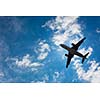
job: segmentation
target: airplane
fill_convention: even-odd
[[[85,37],[77,43],[76,44],[72,43],[72,47],[71,48],[63,44],[60,44],[61,47],[67,50],[68,50],[69,53],[64,55],[69,58],[67,58],[66,68],[68,68],[68,64],[69,65],[71,60],[74,55],[76,55],[82,58],[82,63],[83,63],[89,53],[89,52],[84,55],[80,53],[77,51],[79,47],[83,42],[86,38]]]

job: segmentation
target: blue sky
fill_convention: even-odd
[[[92,16],[85,16],[81,17],[73,16],[57,16],[59,17],[53,16],[33,16],[35,17],[29,16],[31,17],[0,17],[0,82],[11,82],[20,83],[25,82],[25,83],[29,82],[34,83],[40,82],[53,83],[81,83],[100,82],[100,57],[99,53],[100,47],[99,48],[100,42],[100,17]],[[86,37],[86,39],[82,45],[80,47],[78,51],[82,53],[83,54],[87,54],[85,53],[90,52],[88,58],[84,63],[85,64],[81,64],[81,58],[74,56],[68,68],[68,69],[65,68],[67,59],[64,55],[68,52],[60,47],[58,44],[63,43],[71,47],[71,43],[77,43],[81,38]]]

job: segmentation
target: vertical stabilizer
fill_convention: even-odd
[[[85,55],[84,56],[82,60],[82,64],[88,55],[89,53],[89,52]]]

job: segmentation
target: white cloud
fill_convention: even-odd
[[[82,29],[81,25],[78,22],[78,18],[80,17],[68,17],[70,16],[66,17],[59,16],[57,17],[53,20],[48,21],[43,27],[47,27],[46,26],[50,28],[54,34],[53,34],[52,38],[52,42],[56,45],[58,46],[59,44],[67,42],[70,43],[76,43],[80,40],[78,39],[82,39],[84,37],[82,33],[81,34]],[[80,57],[75,56],[72,60],[73,61],[73,65],[74,65],[79,79],[82,80],[84,80],[90,82],[100,82],[100,63],[98,63],[94,60],[91,60],[86,62],[87,66],[89,66],[87,70],[85,70],[83,66],[85,65],[83,64],[82,64],[79,58]],[[88,58],[92,53],[93,52],[93,48],[91,47],[86,48],[88,49],[84,48],[77,50],[84,55],[88,52],[89,52]],[[60,75],[60,73],[59,72],[55,72],[53,76],[53,80],[56,82],[58,79]],[[100,31],[98,27],[96,30],[97,33],[100,33]]]
[[[30,55],[28,54],[25,55],[25,57],[24,55],[20,61],[18,58],[7,58],[6,61],[10,60],[14,61],[17,66],[20,67],[25,67],[23,68],[30,67],[37,67],[45,65],[39,62],[33,62],[31,59]]]
[[[43,60],[47,57],[48,53],[49,52],[42,52],[44,53],[41,52],[38,57],[39,60]]]
[[[30,67],[37,67],[45,65],[39,62],[32,62],[30,65]]]
[[[23,26],[24,24],[22,20],[20,21],[17,17],[13,17],[11,20],[10,25],[11,28],[9,29],[12,30],[12,27],[16,33],[17,31],[17,33],[22,31],[23,30]]]
[[[63,82],[61,81],[65,78],[65,74],[63,70],[61,72],[55,71],[53,75],[53,81],[51,82],[60,82],[58,83]]]
[[[80,80],[84,80],[90,82],[96,82],[94,83],[99,82],[100,82],[100,63],[98,63],[94,60],[90,60],[86,62],[88,69],[89,70],[84,70],[83,64],[81,62],[76,56],[72,61],[75,62],[73,64],[75,67],[78,77]],[[89,56],[90,56],[93,50],[91,47],[87,47],[89,48],[87,49],[84,48],[79,50],[81,52],[79,53],[87,54],[85,53],[89,52]]]
[[[5,39],[6,38],[2,37],[2,34],[0,37],[0,78],[3,78],[5,75],[3,68],[4,66],[4,59],[7,58],[5,57],[9,55],[9,47],[5,41]]]
[[[0,61],[2,61],[4,57],[6,57],[9,53],[9,47],[5,41],[4,42],[4,38],[3,40],[1,36],[0,38]]]
[[[79,37],[81,37],[82,38],[76,37],[74,38],[69,41],[71,45],[72,43],[77,44],[83,37],[83,35]],[[80,33],[80,35],[81,35],[81,34]]]
[[[100,33],[100,29],[98,27],[96,30],[97,33]]]
[[[42,79],[42,82],[45,83],[49,80],[49,77],[46,73]]]
[[[49,28],[51,28],[52,30],[56,30],[59,31],[57,30],[62,31],[62,29],[67,29],[67,28],[69,25],[74,23],[78,17],[76,16],[66,16],[68,17],[64,16],[59,16],[55,18],[55,20],[48,21],[45,25],[42,26],[46,27],[44,26],[49,26]]]
[[[90,82],[95,82],[93,83],[100,82],[100,63],[97,63],[95,60],[91,61],[90,61],[86,64],[89,65],[89,70],[85,71],[83,68],[81,62],[80,64],[80,60],[76,60],[74,63],[75,67],[76,67],[76,71],[78,75],[78,77],[80,80],[84,80]]]
[[[95,61],[90,61],[87,63],[91,64],[88,71],[84,74],[83,78],[86,80],[89,80],[91,82],[100,82],[100,66],[99,65],[100,63],[98,63]],[[96,71],[96,69],[97,69],[97,70]]]
[[[55,77],[58,78],[60,74],[59,72],[55,72]]]
[[[93,48],[89,46],[86,50],[86,48],[79,49],[78,52],[82,53],[84,55],[88,53],[89,52],[89,54],[87,56],[87,58],[90,57],[91,53],[92,55],[93,49]],[[78,60],[79,62],[81,61],[76,59],[81,57],[74,55],[74,56],[71,61],[74,61],[74,65]],[[76,65],[76,67],[77,67],[77,66]]]
[[[31,62],[29,59],[29,54],[28,54],[26,55],[21,59],[23,60],[20,60],[16,59],[16,65],[21,66],[25,67],[23,66],[29,66]]]
[[[47,41],[41,41],[39,44],[40,48],[38,50],[41,52],[45,52],[45,50],[46,50],[50,51],[50,47],[49,46],[46,42]]]
[[[43,42],[42,40],[39,44],[38,52],[39,54],[37,58],[39,60],[43,60],[47,57],[49,52],[51,51],[49,46],[46,42],[45,39]]]
[[[54,82],[57,82],[58,77],[59,79],[60,73],[58,72],[54,72],[53,79]]]
[[[93,50],[93,48],[89,46],[86,50],[86,48],[79,49],[78,52],[82,53],[84,55],[88,53],[89,52],[89,54],[87,56],[87,58],[92,54]],[[75,62],[76,58],[78,58],[80,57],[75,55],[72,59],[73,62],[74,60]]]
[[[52,37],[52,41],[55,45],[59,45],[59,44],[67,42],[71,44],[71,43],[75,43],[74,44],[78,42],[80,38],[81,40],[84,37],[82,33],[81,34],[82,28],[80,24],[79,24],[77,20],[78,20],[78,17],[64,17],[58,16],[60,17],[57,17],[53,20],[47,22],[44,26],[44,27],[48,26],[53,32],[54,33]],[[80,60],[79,57],[76,56],[71,60],[75,63],[73,63],[75,67],[79,79],[85,80],[89,82],[100,82],[100,68],[99,63],[98,63],[95,61],[89,61],[85,63],[90,66],[89,67],[89,68],[86,72],[84,69],[83,65]],[[88,49],[84,48],[77,50],[84,55],[88,52],[89,52],[88,58],[90,56],[93,51],[93,48],[91,47],[86,48]],[[59,71],[58,73],[57,71],[53,76],[53,80],[56,82],[58,79],[60,75]],[[97,29],[96,32],[99,33],[100,33],[99,29]]]
[[[86,57],[88,57],[92,54],[93,50],[93,48],[92,47],[88,47],[88,49],[84,48],[83,48],[79,50],[78,51],[84,55],[89,52],[88,56]]]
[[[81,30],[82,30],[80,25],[77,21],[78,17],[76,16],[66,16],[68,17],[64,16],[59,16],[57,17],[53,20],[47,22],[44,26],[48,26],[54,33],[53,37],[52,38],[52,42],[57,45],[58,45],[67,41],[70,41],[69,38],[70,37],[77,35],[78,36],[81,38],[84,36],[81,34]]]
[[[63,44],[68,38],[67,34],[55,34],[52,38],[52,40],[56,45]]]
[[[46,74],[43,75],[45,76],[41,76],[41,79],[36,81],[31,81],[31,83],[44,83],[48,82],[49,78],[50,77]]]
[[[27,54],[24,56],[20,58],[17,57],[13,58],[8,58],[4,61],[13,61],[13,64],[18,65],[16,66],[25,68],[30,67],[37,67],[45,65],[44,64],[39,62],[38,60],[43,60],[47,57],[49,52],[50,52],[50,48],[48,44],[47,44],[45,40],[39,42],[39,47],[36,51],[37,54],[38,52],[38,55],[36,59],[33,59],[33,56],[31,56],[28,54]],[[33,71],[37,69],[32,69]]]
[[[54,33],[52,37],[52,41],[55,45],[59,45],[59,44],[67,42],[71,44],[72,43],[76,43],[80,40],[78,39],[82,39],[84,37],[82,33],[81,34],[82,28],[80,24],[79,24],[77,20],[78,20],[78,17],[64,17],[66,16],[62,17],[60,16],[58,17],[57,17],[53,20],[47,22],[44,26],[44,27],[48,26],[53,32]],[[90,68],[86,70],[88,71],[85,70],[83,66],[84,66],[81,62],[79,58],[79,57],[76,56],[71,60],[75,63],[73,63],[75,67],[79,79],[85,80],[89,82],[100,82],[100,63],[97,63],[95,60],[86,62],[86,63],[89,67]],[[89,52],[88,58],[90,56],[93,51],[93,48],[91,47],[86,48],[88,49],[84,48],[77,50],[84,55],[88,52]],[[58,79],[60,75],[59,71],[58,73],[57,71],[53,76],[54,81],[56,82]],[[97,28],[96,32],[99,33],[100,33],[100,30]]]
[[[2,72],[0,72],[0,77],[4,77],[4,73]]]

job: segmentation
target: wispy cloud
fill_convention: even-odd
[[[4,61],[7,55],[8,57],[9,53],[9,45],[5,42],[5,38],[1,36],[0,37],[0,82],[2,80],[1,77],[2,79],[5,75],[3,68],[4,68]]]
[[[82,34],[82,30],[84,28],[82,28],[80,23],[79,25],[78,19],[80,17],[76,17],[78,16],[70,17],[71,16],[66,17],[59,16],[54,19],[49,21],[44,25],[42,26],[45,27],[49,27],[52,31],[54,34],[52,36],[51,40],[54,44],[58,46],[59,44],[67,42],[71,44],[72,43],[76,43],[85,36]],[[73,62],[74,67],[75,65],[76,72],[78,76],[78,77],[80,80],[84,80],[90,82],[100,82],[100,63],[96,62],[96,60],[91,60],[90,58],[90,60],[86,62],[88,68],[89,65],[89,69],[85,70],[79,58],[80,57],[75,56],[72,60]],[[88,48],[84,48],[77,50],[84,55],[88,52],[89,52],[88,58],[92,53],[93,51],[93,49],[90,45]],[[57,80],[60,75],[60,74],[61,73],[57,72],[53,75],[53,78],[56,82]],[[96,32],[99,33],[100,33],[100,30],[97,28]]]
[[[100,29],[98,27],[96,30],[97,33],[100,33]]]
[[[88,53],[89,51],[89,53],[87,57],[87,58],[90,57],[91,53],[92,55],[93,49],[92,47],[88,47],[87,49],[85,48],[79,49],[78,52],[82,53],[84,55]],[[74,56],[71,61],[75,62],[74,63],[74,65],[78,62],[79,62],[81,61],[76,59],[80,57],[75,55]]]
[[[42,64],[41,61],[42,60],[43,60],[47,57],[49,52],[51,51],[48,43],[46,43],[46,40],[41,40],[36,47],[35,53],[38,55],[36,57],[36,55],[33,57],[33,55],[27,54],[24,55],[26,56],[18,57],[9,58],[9,56],[6,60],[7,62],[12,61],[11,63],[16,65],[18,67],[25,68],[32,67],[30,68],[35,67],[44,66],[43,62]],[[35,60],[34,58],[35,57]]]
[[[29,59],[29,54],[25,55],[22,59],[23,60],[20,60],[16,59],[16,65],[26,67],[24,66],[29,66],[31,62]]]
[[[47,57],[49,52],[51,51],[49,45],[50,44],[47,44],[45,40],[41,41],[40,40],[39,45],[38,52],[39,54],[37,58],[39,60],[43,60]]]
[[[45,83],[49,81],[49,75],[45,74],[43,75],[45,76],[41,76],[41,79],[36,81],[32,80],[34,81],[31,81],[31,83],[35,83],[33,82],[38,83]]]
[[[67,42],[70,43],[77,43],[79,40],[80,39],[84,37],[82,33],[81,34],[82,30],[81,24],[78,23],[78,18],[80,18],[76,16],[72,17],[69,16],[67,17],[64,16],[64,17],[59,16],[54,19],[47,22],[43,27],[49,27],[52,31],[54,33],[51,38],[51,40],[53,44],[58,46],[59,44]],[[18,57],[13,58],[9,59],[12,60],[17,67],[25,68],[30,67],[34,72],[34,70],[36,71],[37,69],[33,69],[40,66],[44,66],[44,64],[40,62],[46,60],[51,49],[50,45],[48,44],[46,40],[41,40],[38,44],[36,48],[36,52],[35,52],[37,55],[34,61],[29,54],[24,54],[26,55],[20,58]],[[80,61],[79,58],[76,57],[72,60],[73,62],[74,67],[75,65],[75,69],[79,79],[81,80],[85,80],[89,82],[100,82],[100,73],[100,67],[99,62],[98,64],[95,60],[91,60],[87,62],[86,63],[88,67],[89,65],[89,69],[86,71]],[[61,82],[64,75],[66,73],[57,71],[53,73],[52,78],[52,82]],[[90,56],[93,51],[93,48],[91,47],[87,47],[89,48],[83,48],[79,50],[80,53],[85,54],[88,52],[89,52],[88,58]],[[42,79],[37,81],[38,82],[48,82],[49,80],[49,75],[46,74],[40,78]],[[15,30],[18,31],[20,30],[20,27],[19,26],[19,30]],[[59,49],[54,49],[57,50]],[[34,80],[33,82],[35,82]]]
[[[0,72],[0,77],[4,77],[4,73],[2,72]]]
[[[0,61],[4,59],[4,56],[5,58],[8,54],[9,56],[9,47],[5,41],[4,42],[4,38],[3,40],[1,36],[0,39]]]
[[[64,43],[68,38],[68,36],[65,32],[65,34],[56,34],[52,37],[52,41],[57,45]]]
[[[88,49],[84,48],[77,50],[84,55],[89,52],[88,56],[86,57],[88,57],[92,54],[93,50],[93,48],[89,46]]]
[[[86,71],[83,66],[84,65],[82,65],[80,60],[78,58],[74,58],[74,63],[73,64],[75,67],[76,71],[78,75],[78,77],[80,80],[84,80],[88,82],[100,82],[100,63],[99,63],[94,60],[90,60],[86,62],[87,66],[88,69]],[[80,52],[84,53],[85,55],[87,51],[88,52],[90,53],[89,56],[90,56],[93,50],[90,46],[88,49],[83,48],[82,50],[81,48]]]
[[[57,82],[57,80],[60,76],[60,73],[58,72],[54,72],[53,79],[54,82]]]
[[[12,28],[9,30],[12,30],[13,27],[13,31],[16,32],[23,32],[24,21],[23,23],[23,21],[18,19],[17,17],[14,17],[9,20],[12,20],[8,23],[10,23],[10,26],[8,27]]]
[[[87,63],[89,70],[85,71],[83,68],[81,62],[80,64],[80,60],[76,60],[74,63],[75,67],[76,67],[76,71],[78,75],[78,77],[80,80],[84,80],[90,82],[100,82],[100,63],[97,63],[95,60],[91,61],[90,61]]]
[[[42,82],[45,83],[49,80],[49,77],[46,73],[42,78]]]
[[[52,38],[52,42],[54,42],[54,44],[58,45],[67,41],[69,41],[69,37],[71,37],[75,35],[80,37],[81,39],[83,36],[81,33],[82,30],[80,24],[77,22],[78,18],[77,16],[71,16],[73,17],[69,16],[65,17],[66,16],[59,16],[57,17],[53,20],[49,21],[44,25],[45,27],[48,26],[54,33]]]
[[[59,82],[59,83],[63,81],[65,78],[65,73],[62,69],[62,71],[58,72],[60,71],[55,71],[53,75],[53,79],[52,82],[57,82],[55,83]]]
[[[25,30],[23,26],[25,25],[24,21],[22,18],[21,20],[17,17],[16,16],[10,17],[9,16],[7,17],[4,16],[0,17],[0,18],[2,21],[1,22],[3,26],[4,27],[0,29],[0,32],[4,34],[9,34],[9,36],[11,32],[13,32],[12,36],[13,35],[19,36],[21,32],[22,34],[25,33]]]
[[[30,56],[31,55],[27,54],[25,56],[24,55],[20,61],[18,58],[9,58],[5,60],[7,61],[11,60],[15,62],[14,63],[16,66],[25,68],[30,67],[37,67],[45,65],[39,62],[36,62],[32,61]]]

